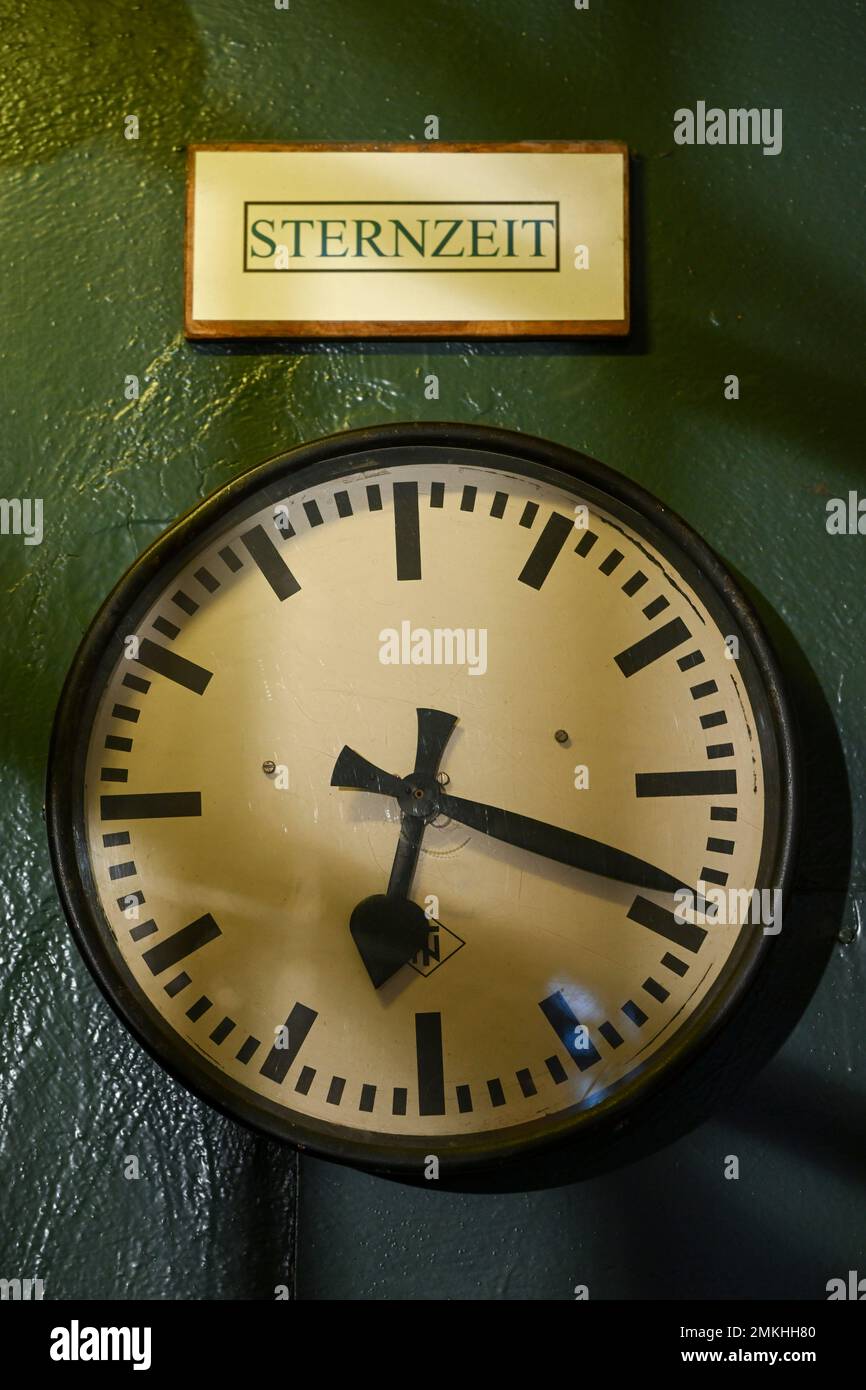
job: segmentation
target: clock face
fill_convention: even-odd
[[[403,426],[332,438],[244,475],[167,533],[122,580],[85,640],[60,703],[49,782],[49,821],[58,882],[73,928],[96,975],[131,1029],[182,1081],[235,1116],[325,1154],[394,1169],[420,1169],[429,1154],[452,1166],[504,1156],[614,1114],[659,1081],[711,1031],[744,988],[775,927],[743,918],[747,893],[785,889],[790,862],[792,772],[787,718],[762,634],[717,559],[656,501],[593,461],[521,436],[464,427]]]

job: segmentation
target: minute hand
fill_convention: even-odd
[[[439,810],[455,821],[513,846],[581,870],[644,888],[672,892],[682,887],[682,881],[636,857],[577,833],[561,829],[520,814],[440,792],[437,798]]]

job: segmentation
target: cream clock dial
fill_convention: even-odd
[[[773,936],[772,922],[745,920],[741,906],[786,891],[791,859],[793,772],[788,718],[771,654],[749,609],[715,556],[657,501],[595,462],[541,441],[481,428],[416,425],[357,432],[308,446],[244,475],[189,514],[143,555],[105,604],[77,655],[57,716],[49,781],[49,822],[57,880],[74,933],[103,988],[128,1025],[167,1068],[229,1114],[326,1155],[401,1171],[433,1154],[449,1167],[500,1158],[605,1121],[673,1072],[734,1005]]]

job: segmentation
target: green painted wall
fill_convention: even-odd
[[[45,499],[44,543],[0,536],[2,719],[0,1041],[0,1274],[44,1277],[47,1297],[263,1298],[292,1281],[296,1164],[290,1152],[249,1136],[187,1096],[133,1045],[98,994],[65,931],[52,884],[41,816],[43,770],[51,718],[66,668],[87,621],[122,570],[180,511],[250,465],[303,439],[383,420],[442,418],[502,425],[563,440],[636,478],[687,518],[741,575],[780,644],[803,718],[810,796],[796,944],[778,981],[754,1005],[747,1029],[691,1088],[694,1114],[716,1107],[700,1129],[670,1104],[654,1117],[667,1147],[625,1148],[613,1173],[582,1179],[573,1164],[545,1177],[556,1185],[529,1193],[420,1191],[309,1160],[301,1161],[298,1290],[301,1297],[570,1297],[574,1283],[589,1282],[592,1296],[822,1296],[827,1278],[865,1265],[863,937],[850,938],[864,904],[864,642],[861,608],[866,538],[827,535],[825,500],[865,486],[862,439],[864,6],[856,1],[595,0],[581,13],[567,0],[293,0],[285,13],[266,0],[2,0],[2,289],[0,494]],[[427,113],[440,115],[442,139],[623,138],[633,149],[636,330],[628,343],[192,348],[181,335],[184,145],[195,140],[421,139]],[[679,148],[672,140],[673,110],[696,103],[783,108],[784,148],[774,159],[753,148]],[[723,1155],[740,1155],[741,1182],[722,1181]],[[782,1048],[751,1086],[745,1073],[779,1043]],[[441,400],[424,401],[426,372],[440,374]],[[123,399],[126,373],[143,379],[139,402]],[[723,377],[738,373],[742,399],[724,400]],[[123,116],[139,115],[140,140],[123,139]],[[124,1155],[138,1155],[142,1178],[123,1178]],[[856,855],[848,867],[849,794]]]

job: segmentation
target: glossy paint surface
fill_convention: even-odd
[[[825,502],[863,486],[861,375],[855,349],[863,327],[860,5],[673,3],[663,7],[429,3],[408,16],[404,4],[272,7],[229,3],[4,3],[7,55],[0,149],[3,183],[2,496],[44,498],[45,534],[41,547],[2,537],[2,838],[3,1276],[44,1277],[47,1297],[268,1297],[291,1280],[295,1159],[195,1103],[140,1051],[107,1008],[69,938],[52,884],[40,810],[48,730],[66,669],[87,623],[121,572],[176,515],[245,468],[293,444],[348,427],[408,418],[482,421],[549,437],[590,453],[642,483],[688,519],[744,580],[785,659],[803,728],[811,819],[800,870],[802,916],[779,986],[755,997],[754,1018],[681,1103],[653,1117],[667,1146],[648,1154],[628,1141],[606,1177],[564,1168],[554,1189],[490,1195],[418,1190],[302,1159],[299,1286],[301,1297],[570,1297],[577,1282],[599,1297],[682,1296],[741,1297],[823,1298],[826,1280],[863,1265],[864,935],[852,936],[864,909],[863,538],[826,534]],[[194,350],[181,337],[184,145],[195,140],[420,139],[431,111],[448,139],[623,138],[634,151],[635,332],[626,344],[340,346]],[[698,100],[784,109],[784,150],[678,147],[672,139],[673,111]],[[139,141],[123,139],[126,113],[140,115]],[[727,374],[740,376],[740,400],[724,399]],[[141,1180],[123,1177],[126,1155],[139,1156]],[[740,1156],[740,1180],[723,1179],[729,1154]],[[139,376],[139,400],[124,397],[126,375]],[[429,374],[438,375],[438,400],[424,395]]]

